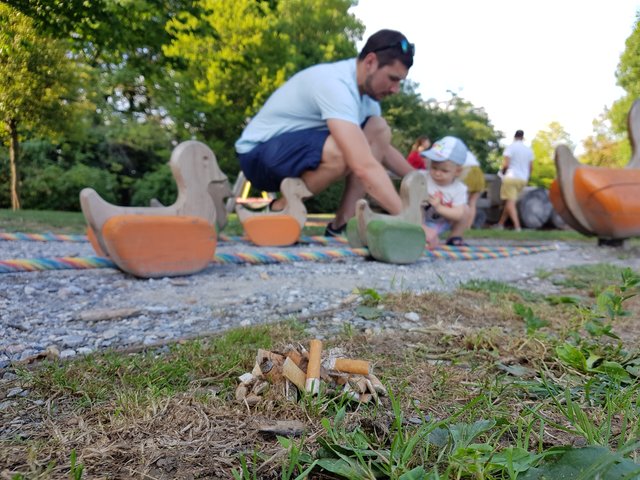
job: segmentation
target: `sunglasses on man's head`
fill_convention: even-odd
[[[376,52],[388,49],[395,48],[399,48],[404,55],[408,53],[413,57],[415,53],[415,46],[412,42],[411,44],[405,37],[398,42],[393,43],[389,45],[384,46],[373,49],[371,52]]]

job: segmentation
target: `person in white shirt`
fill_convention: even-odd
[[[500,191],[500,198],[505,201],[504,209],[498,222],[494,227],[498,229],[503,229],[506,221],[509,217],[513,225],[515,231],[520,231],[521,227],[517,210],[516,204],[519,194],[527,184],[531,174],[534,157],[531,149],[523,143],[524,134],[522,130],[517,130],[514,136],[514,142],[505,149],[501,171],[502,173],[502,183]]]
[[[315,65],[298,72],[274,92],[245,128],[235,145],[241,168],[246,177],[257,189],[265,191],[279,191],[281,181],[287,177],[300,177],[311,192],[317,194],[344,177],[346,182],[342,199],[333,221],[328,225],[325,234],[334,236],[343,233],[347,222],[355,213],[355,202],[368,193],[391,215],[398,215],[402,209],[402,203],[386,169],[402,177],[414,170],[399,151],[391,145],[391,129],[381,115],[380,100],[399,91],[413,63],[414,47],[402,33],[392,30],[380,30],[369,38],[357,58]],[[272,202],[271,210],[278,211],[285,207],[286,199],[281,197]]]

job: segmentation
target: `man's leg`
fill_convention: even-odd
[[[339,229],[351,218],[355,215],[355,203],[365,196],[365,189],[361,182],[353,175],[349,174],[344,157],[330,135],[325,144],[322,160],[317,170],[306,172],[302,177],[310,190],[315,193],[307,181],[307,178],[311,177],[310,181],[317,181],[314,173],[321,169],[325,162],[328,173],[327,178],[331,178],[338,170],[342,172],[342,176],[346,175],[345,187],[341,201],[332,224],[334,229]],[[372,154],[378,161],[383,162],[384,158],[390,151],[391,130],[385,120],[380,117],[370,117],[363,128],[363,132],[371,148]],[[322,189],[326,188],[341,176],[333,177]]]
[[[513,224],[515,230],[519,231],[521,229],[520,225],[519,218],[516,206],[516,200],[507,200],[505,206],[505,210],[508,214]]]

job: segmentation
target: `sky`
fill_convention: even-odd
[[[640,0],[361,0],[351,11],[366,25],[364,39],[356,45],[361,48],[368,36],[383,28],[399,30],[416,46],[416,54],[408,78],[420,85],[418,91],[425,100],[432,98],[441,101],[450,99],[450,90],[479,108],[483,106],[495,128],[505,135],[504,144],[510,143],[516,130],[524,129],[526,143],[530,143],[538,131],[547,129],[551,122],[560,122],[580,152],[582,141],[593,132],[592,121],[625,92],[616,85],[615,73],[627,39],[633,31]]]

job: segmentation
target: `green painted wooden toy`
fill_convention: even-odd
[[[424,251],[426,239],[424,231],[422,227],[408,222],[397,220],[373,220],[368,223],[366,232],[369,251],[372,257],[379,261],[396,264],[406,264],[413,263],[421,257]]]

